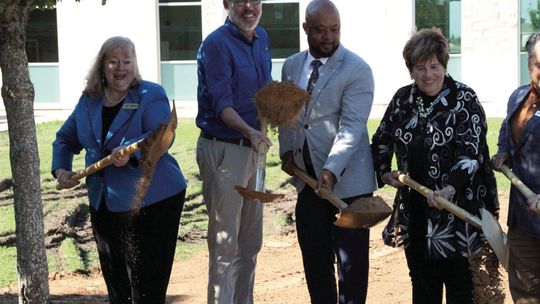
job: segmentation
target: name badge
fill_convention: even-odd
[[[536,111],[535,116],[540,117],[540,111]]]
[[[137,103],[124,103],[123,108],[124,109],[129,110],[133,110],[138,109],[139,104]]]

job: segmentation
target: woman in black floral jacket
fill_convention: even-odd
[[[443,285],[445,286],[447,303],[472,303],[472,281],[467,258],[470,254],[478,251],[482,244],[480,237],[481,231],[439,207],[433,199],[427,200],[420,194],[399,182],[398,171],[391,171],[392,157],[396,154],[398,170],[409,174],[413,179],[434,190],[436,194],[452,201],[472,214],[479,215],[479,208],[486,208],[494,214],[498,211],[496,182],[489,164],[489,154],[486,138],[487,125],[483,109],[474,91],[465,85],[452,79],[446,72],[449,55],[447,40],[438,29],[422,29],[414,34],[404,47],[403,54],[407,67],[414,82],[410,85],[400,88],[393,97],[377,130],[372,139],[372,151],[379,187],[387,184],[398,188],[394,204],[394,211],[383,233],[384,242],[391,246],[404,246],[413,288],[413,303],[441,303]]]

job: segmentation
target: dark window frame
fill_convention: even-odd
[[[440,28],[449,42],[449,48],[450,54],[461,54],[461,39],[462,35],[461,26],[461,18],[462,10],[459,11],[460,16],[459,21],[459,37],[451,36],[451,29],[450,2],[461,2],[461,0],[415,0],[414,5],[415,17],[415,25],[418,29],[435,27]],[[418,12],[422,10],[418,7],[424,5],[423,9],[427,11]]]
[[[56,7],[49,9],[35,9],[30,11],[26,29],[26,43],[25,47],[29,63],[58,63],[59,59],[58,42],[58,24]]]

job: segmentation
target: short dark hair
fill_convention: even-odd
[[[530,67],[531,62],[535,55],[534,50],[534,48],[536,44],[540,39],[540,32],[536,32],[532,34],[531,34],[528,38],[525,45],[525,48],[527,52],[528,58],[528,64]]]
[[[433,28],[429,29],[422,29],[414,33],[408,41],[407,41],[403,50],[403,55],[407,68],[411,71],[416,64],[424,62],[434,56],[436,56],[438,60],[444,67],[446,69],[449,58],[448,41],[439,28]]]

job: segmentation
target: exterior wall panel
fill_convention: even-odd
[[[58,78],[58,102],[49,102],[55,88],[43,98],[36,95],[35,109],[57,108],[62,109],[72,109],[76,103],[84,86],[84,79],[99,48],[105,39],[115,35],[122,35],[131,38],[136,45],[139,65],[143,78],[164,84],[172,98],[182,99],[184,106],[196,106],[196,76],[193,63],[181,72],[181,78],[186,78],[188,73],[192,73],[192,78],[177,86],[177,79],[163,79],[172,76],[177,78],[179,72],[161,65],[160,57],[158,0],[113,0],[102,6],[100,1],[62,1],[57,3],[58,43],[59,62],[56,72],[52,71],[50,75]],[[519,11],[520,1],[510,0],[461,0],[461,29],[462,33],[461,54],[452,63],[452,70],[460,69],[459,75],[453,75],[476,90],[489,116],[503,116],[508,95],[519,85],[520,75],[524,73],[520,67],[519,36]],[[380,0],[376,1],[360,0],[333,0],[340,10],[342,23],[342,33],[341,40],[344,45],[364,58],[372,68],[375,80],[375,98],[372,117],[381,116],[394,92],[400,87],[412,82],[401,55],[403,47],[414,27],[414,0]],[[224,22],[226,15],[221,1],[201,0],[202,39]],[[302,28],[307,0],[299,0],[300,50],[307,49],[306,37]],[[36,88],[46,87],[47,83],[39,83],[43,77],[41,72],[31,70],[31,76],[36,82]],[[273,79],[280,79],[282,59],[273,61]]]

